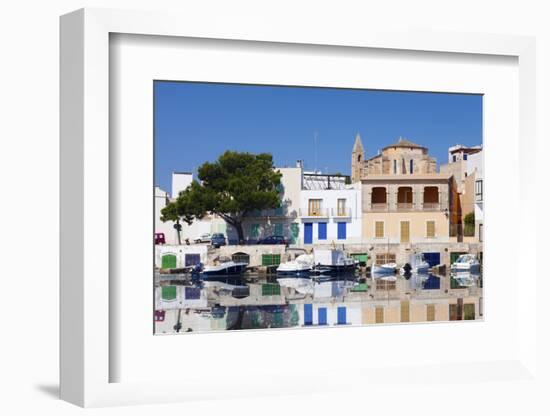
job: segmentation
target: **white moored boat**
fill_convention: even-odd
[[[280,275],[286,275],[290,276],[295,275],[297,276],[302,275],[307,275],[312,268],[314,264],[314,260],[313,255],[307,254],[303,254],[298,256],[293,260],[285,263],[280,264],[277,269],[277,273]]]
[[[401,274],[411,273],[424,274],[428,273],[429,269],[429,263],[425,261],[423,254],[419,253],[410,255],[410,262],[399,270]]]
[[[451,265],[451,271],[468,271],[472,273],[479,273],[480,269],[480,264],[475,255],[471,254],[464,254],[459,256],[457,260]]]
[[[380,265],[376,264],[373,264],[371,268],[371,274],[375,275],[386,274],[391,274],[395,273],[397,267],[396,263],[388,263]]]
[[[247,263],[229,261],[214,265],[209,265],[205,266],[201,271],[203,278],[213,277],[218,276],[222,276],[239,275],[244,273],[248,265]]]

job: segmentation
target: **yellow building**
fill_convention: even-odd
[[[360,137],[357,135],[352,154],[352,180],[361,182],[362,193],[363,229],[363,242],[374,244],[406,244],[429,243],[448,243],[452,208],[452,173],[437,173],[437,164],[434,158],[430,157],[427,148],[401,138],[395,143],[385,147],[379,154],[369,159],[365,159],[364,150]]]

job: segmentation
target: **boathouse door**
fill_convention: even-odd
[[[304,244],[312,244],[313,240],[313,223],[305,223],[304,226]]]

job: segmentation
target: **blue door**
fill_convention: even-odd
[[[318,239],[321,240],[326,240],[327,238],[327,223],[325,222],[319,222],[318,225]]]
[[[312,304],[304,304],[304,325],[312,325],[313,321],[313,311]]]
[[[430,267],[432,267],[440,264],[440,253],[438,252],[430,252],[426,253],[422,253],[427,263],[429,263]]]
[[[304,244],[312,244],[313,240],[313,224],[311,223],[305,223],[304,226]]]
[[[327,308],[323,307],[319,308],[318,309],[318,325],[327,325]]]
[[[345,222],[338,222],[337,225],[337,238],[340,240],[345,240],[347,237],[347,223]]]
[[[346,307],[338,307],[337,312],[337,321],[338,325],[341,325],[346,324]]]

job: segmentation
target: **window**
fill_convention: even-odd
[[[426,237],[429,238],[434,238],[435,236],[435,221],[431,220],[426,222]]]
[[[250,233],[252,238],[258,238],[259,236],[259,228],[260,228],[259,224],[252,224]]]
[[[482,201],[483,199],[483,180],[476,180],[475,185],[475,193],[476,201]]]
[[[427,316],[426,320],[429,321],[435,321],[435,306],[434,304],[431,304],[427,305]]]
[[[456,162],[457,158],[456,159],[456,155],[453,155],[452,161],[455,162]]]
[[[412,159],[411,159],[409,164],[410,166],[409,165],[410,174],[413,174],[414,163]]]
[[[338,199],[337,202],[337,215],[340,216],[345,216],[346,214],[346,199],[342,198],[344,199]]]
[[[384,222],[382,221],[376,221],[375,224],[375,238],[383,238],[384,236]]]
[[[308,210],[309,217],[310,216],[320,216],[321,214],[321,210],[322,200],[320,199],[309,199]]]
[[[396,174],[397,172],[397,162],[394,158],[393,163],[393,173]]]
[[[410,322],[410,306],[409,301],[401,301],[401,306],[400,310],[401,314],[401,322]]]
[[[403,243],[408,243],[410,240],[410,222],[408,221],[401,221],[400,224],[400,242]]]
[[[375,310],[375,323],[384,323],[384,311],[383,307],[376,307]]]
[[[468,158],[468,156],[465,152],[465,154],[463,154],[463,160],[465,160],[465,162]]]
[[[376,254],[376,263],[374,264],[377,264],[382,265],[380,264],[395,263],[396,261],[396,255],[393,253],[383,253],[381,254]],[[382,281],[384,280],[379,280]]]

